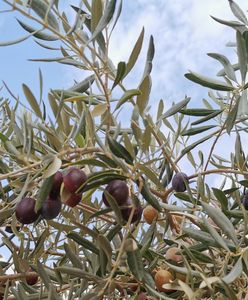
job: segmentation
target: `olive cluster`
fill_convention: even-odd
[[[81,193],[76,193],[79,188],[84,184],[87,179],[87,175],[83,171],[77,167],[70,167],[64,174],[59,171],[56,172],[53,179],[53,184],[49,194],[45,200],[43,201],[41,209],[37,212],[35,210],[35,199],[30,197],[24,197],[16,206],[15,214],[18,221],[23,224],[30,224],[36,221],[40,216],[46,220],[50,220],[57,217],[60,212],[62,204],[60,194],[61,186],[63,182],[64,187],[63,188],[68,196],[64,203],[71,207],[75,206],[80,202],[82,195]]]
[[[113,180],[108,184],[103,193],[102,196],[103,203],[108,207],[110,207],[110,205],[108,199],[108,194],[114,199],[120,208],[121,213],[124,221],[128,221],[130,215],[133,208],[133,204],[131,199],[129,196],[129,189],[127,185],[124,181],[120,180]],[[133,218],[132,216],[131,223],[133,223],[137,222],[141,220],[143,210],[141,205],[139,205],[134,208]]]

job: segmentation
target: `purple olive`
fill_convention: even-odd
[[[123,206],[126,202],[128,198],[129,194],[129,190],[127,185],[124,181],[120,180],[112,180],[107,186],[105,190],[114,198],[119,206]],[[104,203],[107,207],[111,207],[110,206],[103,192],[102,199]]]
[[[30,224],[34,222],[38,219],[39,215],[39,212],[36,213],[35,210],[35,203],[36,203],[35,199],[28,197],[24,197],[16,206],[16,211],[15,209],[16,218],[20,223],[25,224]]]
[[[125,206],[121,207],[121,211],[123,219],[127,222],[131,213],[133,206],[132,200],[129,197],[128,199]],[[143,211],[143,209],[141,205],[139,205],[135,207],[134,213],[132,218],[131,223],[139,222],[141,219]]]
[[[65,201],[65,204],[71,207],[75,207],[80,202],[82,198],[82,194],[76,194],[72,193],[69,198]]]
[[[50,194],[44,201],[42,205],[41,212],[42,217],[47,220],[50,220],[55,218],[59,215],[61,208],[62,205],[60,197],[53,198]]]
[[[58,196],[60,192],[61,185],[63,182],[63,176],[62,172],[58,171],[57,171],[54,176],[54,179],[52,187],[50,193],[51,196],[54,197]]]
[[[70,167],[67,171],[67,172],[63,177],[64,186],[66,190],[72,193],[76,192],[79,187],[87,180],[87,175],[80,169],[76,167]]]
[[[27,284],[33,286],[31,285],[35,285],[38,281],[39,277],[38,278],[38,273],[37,275],[33,274],[29,274],[27,275],[26,276],[26,280]],[[28,272],[35,272],[30,268]]]
[[[172,185],[173,189],[177,192],[184,192],[186,189],[186,184],[184,183],[188,183],[188,178],[186,174],[185,173],[177,172],[179,173],[175,174],[172,180]]]
[[[248,210],[248,194],[245,194],[242,200],[243,205],[246,210]]]

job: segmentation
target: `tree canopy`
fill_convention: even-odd
[[[156,46],[151,35],[142,72],[138,86],[127,87],[125,81],[131,74],[141,52],[145,35],[145,28],[130,47],[128,60],[114,64],[109,56],[110,39],[122,11],[122,0],[82,0],[78,6],[70,5],[62,12],[60,0],[2,0],[10,9],[4,13],[19,12],[18,23],[26,34],[17,40],[0,42],[0,46],[9,46],[31,39],[52,54],[49,58],[37,58],[32,61],[53,62],[69,65],[82,73],[83,80],[66,89],[51,89],[46,96],[43,91],[44,76],[39,72],[40,94],[36,95],[24,82],[22,88],[25,99],[15,95],[4,81],[3,86],[10,96],[0,98],[1,115],[0,148],[0,213],[1,251],[7,260],[0,261],[0,299],[95,299],[191,299],[247,299],[248,251],[247,225],[248,196],[245,191],[248,186],[248,170],[247,157],[241,142],[246,138],[248,105],[247,101],[248,21],[245,13],[233,0],[228,1],[235,20],[228,21],[213,17],[222,26],[227,26],[236,33],[236,41],[228,44],[237,53],[237,60],[233,63],[224,55],[217,53],[207,53],[221,65],[217,77],[207,77],[194,71],[186,72],[185,77],[192,81],[192,90],[196,83],[209,89],[208,97],[192,107],[190,95],[176,101],[169,109],[164,100],[159,100],[156,117],[151,112],[152,69]],[[223,136],[230,136],[230,145],[221,145],[230,152],[227,156],[219,156],[215,151]],[[181,161],[186,161],[190,168],[186,170],[180,168]],[[210,184],[209,178],[218,178],[218,185]],[[73,15],[73,21],[68,16],[69,9]]]

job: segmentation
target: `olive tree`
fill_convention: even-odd
[[[233,64],[223,54],[209,53],[221,66],[216,78],[210,78],[192,71],[184,75],[192,82],[192,89],[199,84],[209,89],[208,97],[196,107],[191,105],[190,97],[177,101],[168,109],[163,100],[159,101],[156,116],[151,113],[149,98],[152,84],[152,66],[155,53],[154,39],[150,37],[142,74],[138,86],[127,87],[125,82],[132,72],[141,51],[145,34],[143,29],[134,44],[130,46],[129,59],[114,65],[109,56],[110,40],[122,10],[122,0],[82,0],[79,6],[70,6],[66,0],[67,10],[75,13],[73,22],[61,8],[60,0],[2,0],[10,8],[6,13],[19,12],[18,23],[26,33],[21,39],[2,43],[1,46],[10,46],[31,38],[41,47],[52,52],[51,58],[40,58],[35,60],[69,65],[82,72],[83,80],[66,89],[51,89],[46,96],[42,95],[42,84],[46,79],[39,75],[40,95],[36,95],[29,86],[23,84],[24,102],[14,95],[5,82],[3,87],[9,94],[9,99],[1,98],[0,169],[0,190],[1,254],[8,250],[10,254],[6,261],[0,261],[0,297],[4,299],[180,299],[247,299],[248,250],[247,246],[248,172],[247,156],[241,145],[247,132],[247,101],[248,21],[246,15],[234,1],[228,0],[235,20],[228,21],[212,17],[217,22],[236,31],[236,41],[228,44],[237,52],[237,61]],[[224,156],[217,155],[216,146],[226,134],[235,148],[224,146],[229,153]],[[181,161],[187,162],[193,171],[181,170]],[[218,187],[212,184],[210,178],[218,178]],[[123,109],[128,108],[129,116],[123,114]]]

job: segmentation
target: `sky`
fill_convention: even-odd
[[[230,59],[234,56],[233,49],[226,49],[225,43],[235,38],[233,30],[215,22],[210,15],[225,19],[233,19],[227,0],[191,0],[187,1],[179,0],[139,0],[135,1],[124,0],[122,15],[113,36],[110,52],[110,56],[115,63],[123,60],[127,60],[131,50],[130,45],[134,44],[143,26],[146,28],[145,45],[147,45],[150,34],[154,36],[156,50],[152,75],[153,83],[152,98],[154,102],[161,98],[168,101],[168,107],[171,101],[178,101],[183,98],[185,94],[196,98],[208,91],[204,88],[200,88],[185,79],[183,75],[189,69],[213,76],[220,66],[212,59],[206,56],[207,52],[227,53]],[[21,84],[24,82],[31,85],[34,90],[38,90],[38,68],[40,67],[44,75],[45,90],[56,87],[66,88],[71,85],[75,79],[81,80],[85,75],[80,72],[75,72],[73,68],[53,63],[40,63],[28,62],[27,58],[38,58],[56,56],[56,54],[45,50],[36,45],[33,40],[31,39],[18,45],[0,48],[0,80],[4,80],[16,93],[21,93]],[[13,40],[26,34],[18,25],[14,17],[21,17],[17,14],[9,13],[0,15],[0,41]],[[147,51],[144,46],[139,64],[130,80],[132,84],[136,78],[139,83],[138,73],[142,74],[143,62]],[[236,1],[245,11],[248,7],[247,1],[243,0]],[[7,8],[5,4],[0,4],[0,9]],[[67,8],[67,14],[71,15],[73,11]],[[78,1],[68,1],[77,5]]]

